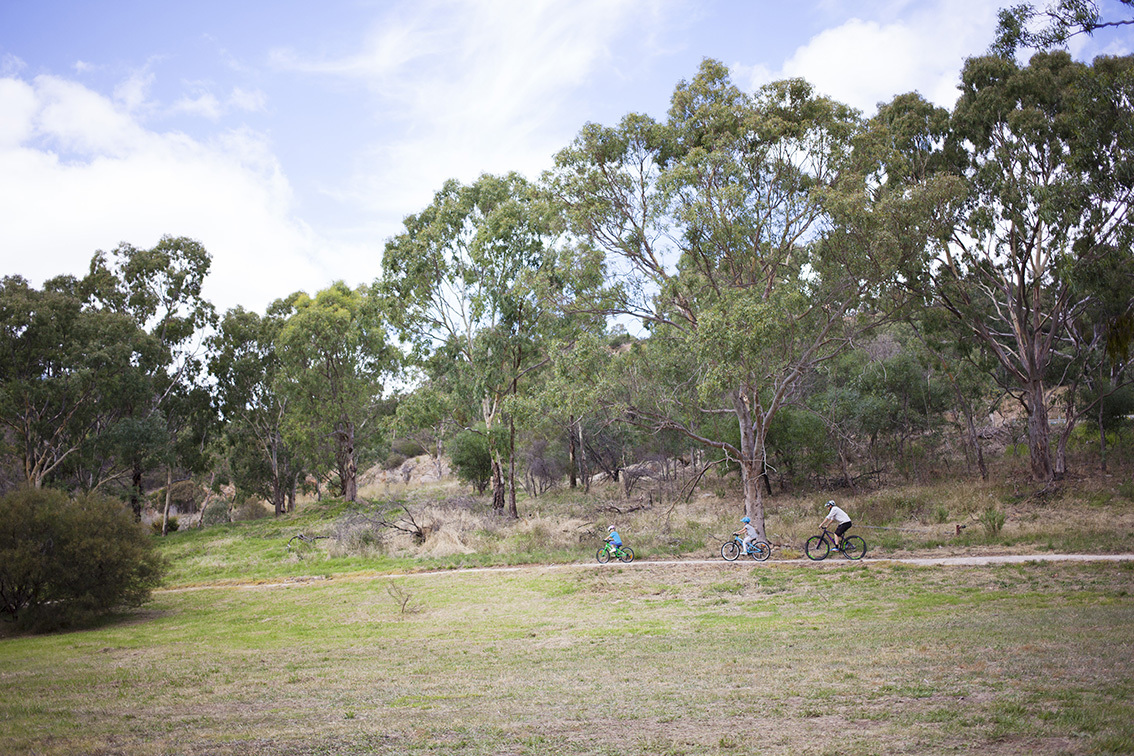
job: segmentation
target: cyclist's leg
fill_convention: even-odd
[[[843,536],[845,532],[851,528],[853,523],[849,521],[840,524],[836,529],[835,534],[836,548],[841,548],[842,546]]]

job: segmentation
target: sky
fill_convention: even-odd
[[[535,180],[588,121],[612,126],[632,111],[664,119],[675,85],[694,76],[705,57],[729,65],[733,82],[748,92],[777,79],[803,76],[817,89],[868,114],[896,95],[914,90],[940,106],[953,106],[963,61],[986,51],[994,36],[998,8],[1020,0],[322,0],[196,0],[191,3],[141,0],[0,0],[0,276],[21,275],[37,287],[53,275],[85,275],[92,255],[125,243],[148,249],[166,235],[191,237],[205,246],[213,259],[204,294],[222,312],[237,306],[262,313],[271,302],[300,290],[313,294],[339,279],[354,287],[378,278],[384,244],[452,178],[468,184],[482,174],[515,171]],[[1134,31],[1123,30],[1076,38],[1071,49],[1078,59],[1133,52]]]

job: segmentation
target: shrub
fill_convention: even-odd
[[[201,524],[206,527],[230,523],[229,506],[226,500],[220,499],[216,499],[207,505],[202,515]]]
[[[53,490],[21,489],[0,498],[0,614],[28,628],[40,630],[52,629],[123,606],[135,606],[145,602],[162,577],[164,565],[141,526],[119,501],[90,493],[71,500],[65,493]]]
[[[978,518],[986,533],[990,538],[994,538],[999,535],[1006,521],[1006,514],[1001,510],[993,506],[989,506]]]
[[[396,438],[392,443],[392,453],[408,459],[429,453],[421,442],[413,439],[403,438]]]
[[[460,480],[471,485],[481,494],[485,491],[492,475],[492,455],[488,437],[483,433],[464,431],[455,436],[448,445],[451,462]]]
[[[251,500],[238,505],[231,513],[231,518],[233,522],[242,521],[249,521],[261,519],[271,516],[272,512],[262,502]]]
[[[168,520],[166,526],[167,532],[176,532],[179,528],[179,518],[175,516],[168,517]],[[158,517],[151,522],[151,527],[154,533],[158,535],[162,534],[163,525],[162,518]]]

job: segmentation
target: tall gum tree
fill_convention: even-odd
[[[285,421],[292,448],[305,450],[309,458],[318,459],[326,449],[339,478],[340,494],[349,501],[357,501],[359,452],[367,437],[380,431],[377,419],[386,378],[395,372],[397,353],[389,344],[384,321],[367,287],[351,289],[339,281],[313,297],[301,292],[273,305],[272,311],[287,318],[275,339],[280,361],[277,389],[291,406]]]
[[[1084,352],[1107,340],[1078,338],[1074,324],[1083,322],[1106,294],[1096,286],[1083,286],[1100,269],[1125,270],[1134,237],[1130,217],[1134,186],[1134,57],[1098,58],[1090,65],[1073,61],[1066,52],[1037,53],[1025,67],[1006,57],[988,56],[968,60],[962,74],[962,94],[952,114],[951,139],[964,153],[956,171],[966,184],[964,199],[954,205],[947,232],[933,248],[925,268],[937,300],[995,357],[1026,411],[1031,474],[1037,481],[1049,481],[1065,473],[1063,456],[1052,460],[1048,389],[1074,381],[1066,369],[1084,365]],[[1074,418],[1068,417],[1064,432],[1069,432]],[[1124,321],[1120,311],[1113,323]]]
[[[197,240],[166,235],[152,248],[138,248],[124,242],[109,253],[97,251],[83,284],[88,292],[88,305],[95,309],[128,314],[149,337],[149,348],[137,359],[131,381],[123,381],[117,398],[122,413],[115,426],[107,429],[107,437],[116,440],[106,450],[128,468],[131,480],[130,501],[136,517],[141,518],[143,475],[156,467],[165,467],[169,481],[173,466],[198,467],[205,462],[196,450],[200,446],[179,437],[203,433],[214,412],[199,390],[204,379],[203,348],[205,330],[216,322],[214,307],[203,296],[202,289],[211,266],[211,256]]]
[[[286,395],[278,390],[277,380],[282,368],[276,340],[285,319],[269,314],[263,317],[238,307],[227,312],[209,341],[209,370],[215,381],[214,392],[224,424],[228,443],[229,461],[237,487],[241,490],[260,495],[272,502],[276,516],[288,511],[288,504],[294,505],[297,470],[291,450],[284,440],[288,402]]]
[[[610,294],[619,300],[609,313],[639,317],[651,331],[651,349],[675,368],[651,367],[655,380],[636,382],[624,395],[624,411],[635,423],[658,430],[674,430],[725,453],[741,470],[745,513],[764,531],[764,496],[759,483],[764,470],[768,427],[780,409],[795,399],[803,375],[847,346],[855,333],[875,322],[896,266],[893,257],[917,248],[906,237],[919,237],[896,222],[912,201],[898,196],[882,204],[866,180],[875,165],[854,155],[862,122],[851,108],[817,95],[804,80],[779,81],[748,95],[733,85],[723,64],[706,59],[694,80],[678,84],[666,123],[632,113],[615,128],[589,124],[559,156],[547,182],[569,216],[574,232],[606,254],[612,275]],[[713,431],[721,414],[733,417],[734,433]],[[864,139],[863,150],[876,148]]]
[[[451,364],[444,374],[450,395],[468,397],[479,410],[479,418],[493,442],[493,499],[495,508],[517,517],[515,498],[515,430],[512,406],[531,375],[547,364],[547,342],[569,327],[572,319],[562,317],[551,303],[573,286],[553,222],[554,218],[528,182],[517,174],[502,176],[485,175],[469,186],[449,180],[426,209],[405,219],[405,230],[387,242],[382,259],[382,276],[375,284],[391,322],[411,349],[413,360],[422,366],[433,361],[434,378],[438,378],[436,359],[445,354]],[[467,401],[454,401],[454,406],[467,406]]]

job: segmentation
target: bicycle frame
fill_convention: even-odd
[[[836,543],[835,538],[835,534],[826,527],[821,527],[821,537],[828,543],[832,550],[837,550],[842,551],[843,548],[842,543]]]

